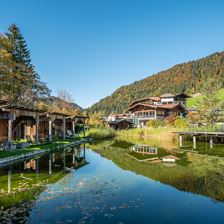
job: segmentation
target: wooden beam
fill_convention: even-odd
[[[49,140],[51,143],[52,139],[52,122],[53,121],[49,120]]]
[[[73,137],[75,137],[75,121],[72,121],[72,127]]]
[[[52,172],[52,154],[49,154],[49,173],[51,176]]]
[[[10,165],[8,172],[8,193],[11,193],[11,180],[12,174],[11,176],[12,171],[12,167]]]
[[[209,140],[210,144],[210,149],[214,148],[213,147],[213,139],[214,138],[210,137],[210,142]]]
[[[36,118],[36,140],[35,138],[36,144],[39,144],[39,115],[37,115]]]
[[[63,119],[63,139],[67,138],[66,137],[66,121],[64,117]]]
[[[86,136],[85,129],[85,120],[83,126],[84,138]]]
[[[181,135],[179,135],[179,147],[182,148],[183,146],[183,136]]]
[[[8,121],[8,141],[11,145],[12,141],[12,118],[11,113]]]
[[[196,136],[193,136],[193,149],[196,149]]]

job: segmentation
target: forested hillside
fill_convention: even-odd
[[[89,112],[97,112],[101,111],[103,114],[107,115],[113,112],[116,113],[120,113],[124,111],[124,110],[130,102],[136,99],[149,96],[158,96],[164,93],[176,93],[185,92],[191,94],[198,92],[203,92],[204,87],[211,81],[215,81],[220,87],[224,87],[224,52],[223,52],[210,55],[201,59],[177,65],[165,71],[163,71],[153,75],[129,85],[121,87],[115,91],[112,95],[105,98],[101,100],[90,108],[89,107]]]

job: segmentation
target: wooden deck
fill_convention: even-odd
[[[214,143],[213,142],[214,139],[221,138],[221,140],[223,140],[224,134],[224,132],[196,132],[190,131],[192,132],[172,132],[179,135],[179,147],[182,148],[183,146],[183,136],[188,136],[193,137],[193,149],[197,149],[196,148],[197,137],[200,136],[208,137],[209,138],[210,148],[213,148]]]
[[[173,132],[173,133],[181,135],[185,135],[196,136],[201,136],[199,135],[203,136],[201,135],[205,136],[220,137],[224,137],[224,132]]]

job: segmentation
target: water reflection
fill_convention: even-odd
[[[149,145],[147,145],[136,144],[132,146],[131,149],[132,151],[143,154],[155,155],[159,152],[157,152],[157,148],[148,146]]]
[[[25,193],[30,195],[26,195],[28,200],[34,196],[32,192],[38,190],[43,190],[46,184],[53,183],[64,177],[68,173],[70,169],[78,169],[83,166],[87,165],[85,150],[85,144],[83,147],[75,148],[69,148],[62,151],[55,152],[27,160],[20,161],[16,163],[7,166],[7,165],[0,167],[0,202],[1,210],[11,206],[16,205],[20,203],[20,199],[23,200],[23,196],[20,197],[19,195]]]
[[[222,223],[224,206],[224,162],[222,158],[205,157],[196,153],[180,151],[139,142],[115,139],[91,145],[91,150],[84,147],[68,149],[23,161],[0,168],[0,185],[1,191],[0,202],[6,210],[0,214],[0,223],[22,223],[28,223],[32,224],[41,223],[127,223],[189,223],[197,221],[197,223]],[[157,157],[161,162],[163,158],[172,158],[177,158],[173,166],[168,166],[163,163],[152,163],[149,159]]]
[[[191,150],[186,151],[175,149],[169,149],[157,147],[154,145],[150,146],[150,140],[148,144],[139,144],[140,140],[137,140],[138,144],[133,143],[137,141],[134,139],[127,144],[134,144],[125,150],[118,147],[114,147],[114,143],[111,142],[110,146],[106,143],[107,147],[102,147],[102,142],[100,146],[94,145],[92,146],[96,152],[109,159],[112,159],[114,163],[123,169],[133,171],[138,174],[140,174],[150,178],[172,186],[180,190],[208,196],[216,200],[224,201],[224,158],[213,157],[213,156],[202,155]],[[124,139],[116,140],[116,146],[119,145],[119,140],[121,140],[124,145]],[[159,146],[158,141],[156,145]]]

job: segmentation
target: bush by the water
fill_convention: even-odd
[[[97,140],[102,139],[111,138],[115,137],[116,134],[114,130],[110,128],[90,128],[92,129],[88,130],[87,135],[95,139],[99,139]]]
[[[151,127],[155,128],[162,127],[166,125],[165,121],[161,120],[154,119],[156,120],[150,120],[146,123],[147,127]]]
[[[179,129],[183,129],[187,128],[188,124],[186,119],[181,117],[177,117],[174,123],[174,127]]]

